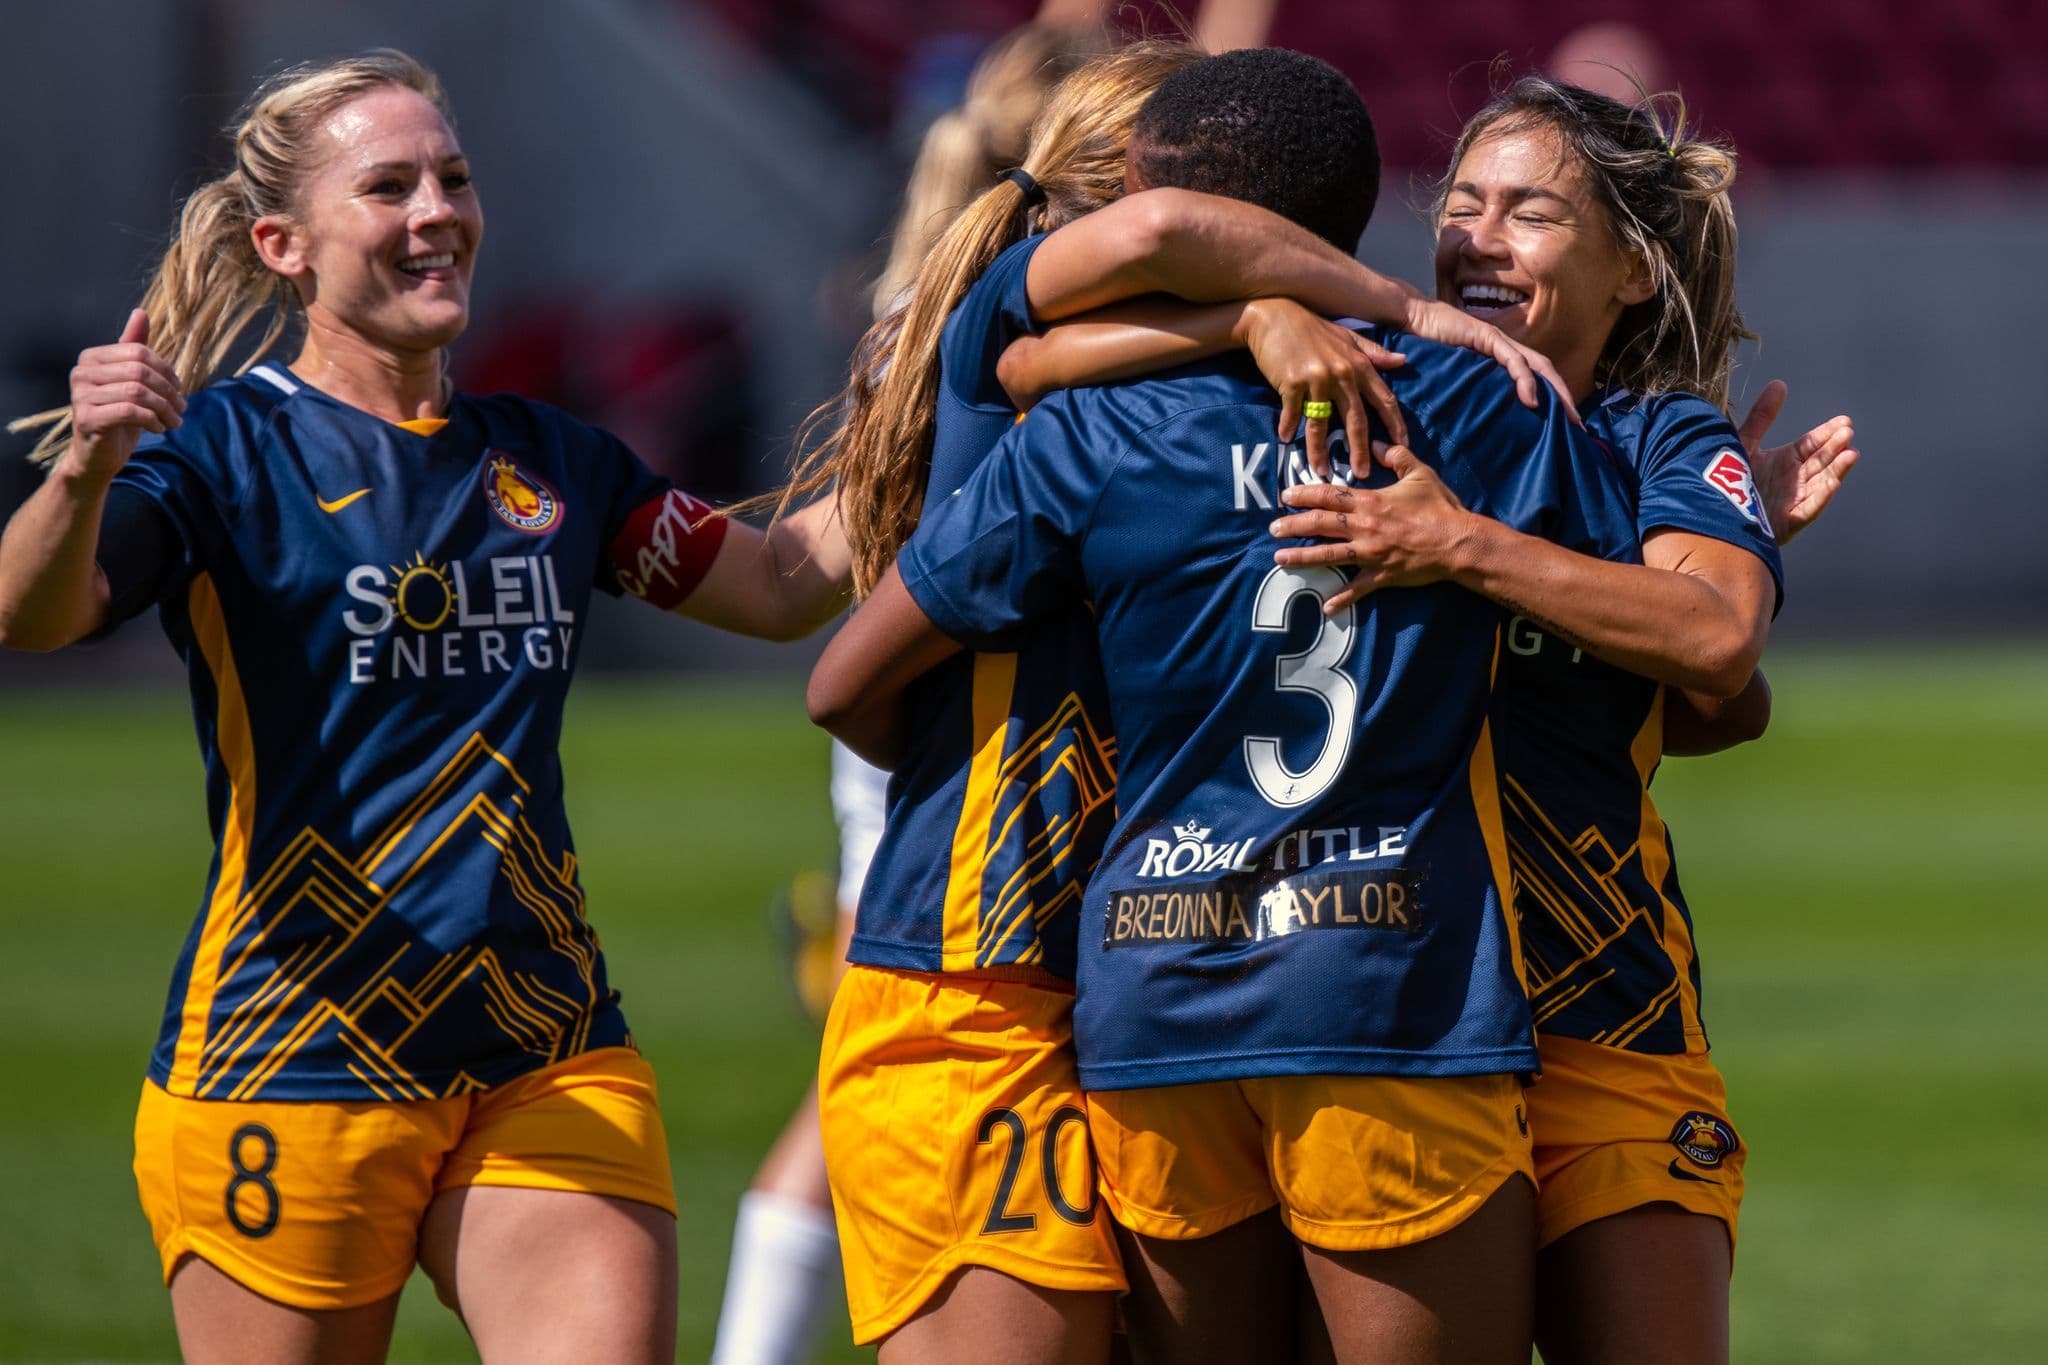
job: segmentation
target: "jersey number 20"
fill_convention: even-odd
[[[1322,605],[1349,583],[1335,568],[1319,566],[1302,569],[1276,567],[1263,579],[1254,601],[1252,629],[1265,634],[1285,632],[1290,607],[1298,596],[1307,595],[1315,600],[1320,624],[1316,638],[1301,652],[1282,655],[1275,663],[1275,687],[1282,692],[1309,693],[1322,702],[1329,712],[1330,729],[1321,751],[1307,769],[1297,772],[1286,767],[1278,737],[1246,736],[1243,749],[1251,777],[1264,799],[1276,807],[1291,808],[1308,803],[1331,787],[1343,769],[1354,737],[1359,694],[1356,682],[1341,669],[1352,648],[1355,632],[1355,610],[1349,602],[1335,615],[1321,616]]]

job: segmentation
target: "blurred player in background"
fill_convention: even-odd
[[[37,448],[50,474],[0,536],[0,641],[45,651],[103,632],[154,604],[188,671],[216,848],[204,905],[177,965],[136,1123],[136,1172],[187,1361],[376,1361],[384,1356],[401,1287],[418,1263],[485,1357],[670,1361],[676,1331],[676,1210],[653,1074],[633,1046],[585,910],[564,808],[556,737],[593,590],[627,593],[741,633],[789,639],[822,624],[845,602],[849,561],[828,504],[790,515],[764,536],[668,486],[615,439],[542,404],[451,391],[444,350],[463,332],[484,218],[438,79],[403,53],[381,52],[283,72],[260,87],[234,129],[234,170],[193,192],[145,299],[114,344],[87,349],[72,372],[72,401]],[[268,316],[252,369],[215,381],[248,324]],[[270,357],[289,330],[300,339],[288,365]]]

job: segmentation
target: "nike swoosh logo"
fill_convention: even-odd
[[[330,514],[337,513],[358,500],[369,495],[374,490],[366,487],[343,496],[331,502],[316,495],[316,503],[323,512]]]
[[[1669,1174],[1675,1178],[1682,1180],[1719,1185],[1723,1182],[1704,1177],[1682,1168],[1679,1164],[1678,1160],[1674,1158],[1671,1162],[1668,1169]]]

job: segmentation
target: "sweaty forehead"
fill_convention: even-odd
[[[382,162],[432,162],[460,154],[459,144],[435,105],[417,92],[401,88],[386,88],[363,94],[333,110],[321,125],[329,146],[330,160],[345,170]]]
[[[1575,203],[1585,200],[1586,180],[1583,172],[1556,131],[1546,125],[1510,127],[1484,133],[1465,151],[1453,181],[1460,188],[1468,185],[1484,194],[1539,189]]]

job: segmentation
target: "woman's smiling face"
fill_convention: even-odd
[[[393,351],[423,351],[447,345],[463,330],[468,318],[469,283],[484,222],[465,158],[448,125],[431,102],[410,89],[391,87],[368,92],[339,107],[322,125],[321,157],[301,187],[288,241],[273,266],[296,280],[310,312],[325,313],[353,333]]]
[[[1626,307],[1650,298],[1655,290],[1640,256],[1619,246],[1607,212],[1556,130],[1538,124],[1482,134],[1456,166],[1438,225],[1435,270],[1438,298],[1489,322],[1552,360],[1577,396],[1590,392],[1600,355]]]

